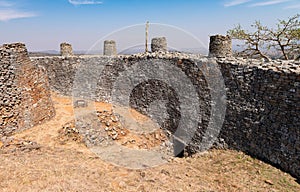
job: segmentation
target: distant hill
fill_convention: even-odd
[[[169,48],[169,51],[172,52],[177,51],[175,52],[189,53],[206,55],[208,54],[208,50],[204,48],[185,48],[177,49]],[[52,56],[59,56],[60,54],[60,52],[56,50],[47,50],[43,51],[29,52],[29,56],[32,57]],[[128,55],[140,53],[143,53],[145,50],[144,46],[134,46],[136,47],[131,47],[120,52],[117,54],[124,55]],[[96,50],[88,51],[82,50],[73,51],[75,55],[87,55],[85,54],[92,55],[102,55],[103,51],[101,50]]]
[[[60,52],[55,50],[46,50],[46,51],[30,52],[28,53],[30,57],[34,57],[49,56],[56,56],[60,55]]]
[[[208,50],[204,48],[182,48],[178,49],[170,48],[169,46],[168,50],[171,52],[177,52],[188,53],[199,54],[206,55],[208,54]],[[120,52],[117,54],[125,55],[129,55],[134,54],[141,53],[145,52],[145,47],[140,45],[139,46],[131,47]]]

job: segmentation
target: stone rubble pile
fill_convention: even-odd
[[[29,152],[35,150],[39,150],[41,147],[38,143],[33,141],[27,140],[21,140],[15,139],[12,137],[2,137],[0,140],[0,154],[6,154],[18,152]]]
[[[96,120],[92,114],[77,118],[76,122],[74,121],[67,123],[63,127],[59,132],[59,141],[63,144],[70,141],[81,142],[85,143],[89,147],[101,146],[105,146],[109,145],[113,142],[116,142],[120,145],[125,146],[129,148],[140,149],[150,149],[163,150],[168,151],[172,153],[171,145],[169,143],[168,139],[165,135],[163,131],[160,129],[147,133],[137,134],[126,128],[124,126],[121,122],[117,114],[115,114],[111,111],[97,111],[96,114],[97,118]],[[92,121],[88,121],[92,119]]]

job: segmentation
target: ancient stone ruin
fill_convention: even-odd
[[[0,100],[1,104],[0,115],[1,116],[0,123],[0,135],[8,135],[16,131],[19,131],[42,123],[54,116],[54,110],[50,96],[50,89],[47,76],[43,67],[39,66],[32,62],[28,56],[27,50],[24,44],[18,43],[13,44],[5,44],[0,47],[0,85],[1,89]]]
[[[153,38],[151,41],[151,51],[154,52],[166,52],[167,50],[167,41],[166,37],[156,37],[157,38]]]
[[[72,56],[73,56],[73,52],[72,45],[68,43],[61,43],[60,46],[60,52],[61,56],[67,57]]]
[[[104,41],[104,50],[103,55],[108,56],[113,56],[117,55],[117,53],[116,42],[112,40],[108,40]]]
[[[231,37],[229,36],[215,35],[210,37],[209,55],[211,57],[228,57],[232,56],[232,44]]]
[[[51,103],[49,90],[68,96],[74,95],[74,91],[84,99],[95,101],[112,102],[116,85],[124,89],[121,79],[127,73],[134,75],[131,71],[125,71],[136,64],[143,64],[148,71],[154,63],[179,69],[188,77],[197,91],[200,110],[195,133],[191,141],[185,146],[185,150],[190,153],[201,151],[203,133],[207,128],[211,119],[212,106],[219,103],[212,103],[212,96],[216,91],[209,85],[208,78],[215,82],[220,78],[213,69],[219,69],[225,86],[225,94],[217,96],[221,102],[226,102],[226,110],[223,123],[218,137],[215,142],[215,146],[243,151],[272,164],[300,179],[300,87],[300,62],[276,60],[264,62],[260,60],[239,58],[232,57],[231,42],[230,37],[218,35],[211,37],[209,57],[173,52],[168,53],[166,39],[162,38],[152,40],[152,53],[142,53],[134,55],[121,55],[117,57],[89,56],[77,56],[65,58],[56,56],[50,57],[36,57],[28,58],[25,46],[21,44],[4,45],[0,48],[1,58],[0,62],[1,72],[0,76],[1,86],[1,111],[0,134],[10,134],[15,131],[41,123],[50,118],[55,114]],[[156,118],[164,130],[174,133],[179,123],[181,117],[179,95],[174,89],[163,81],[151,79],[133,86],[130,94],[123,96],[129,98],[130,106],[143,114]],[[115,44],[111,41],[106,43],[107,47],[106,55],[116,55]],[[148,110],[156,100],[164,101],[165,109]],[[162,76],[171,71],[163,67],[157,73]],[[76,104],[82,108],[86,106],[83,101]],[[161,121],[161,117],[166,117],[165,121]],[[77,85],[83,85],[79,90]],[[221,117],[212,117],[217,119]]]

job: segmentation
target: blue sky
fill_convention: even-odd
[[[60,42],[68,42],[72,44],[74,50],[87,50],[98,40],[107,34],[124,27],[136,24],[141,24],[146,22],[172,25],[183,29],[196,36],[203,44],[208,45],[209,35],[218,34],[226,34],[227,30],[240,23],[247,28],[256,20],[259,20],[265,24],[270,26],[274,26],[278,19],[286,19],[300,12],[300,0],[127,0],[22,0],[0,0],[0,44],[15,42],[25,42],[29,51],[46,50],[58,50]],[[181,42],[182,39],[179,34],[176,39],[184,47],[188,46]],[[134,36],[127,39],[134,39]]]

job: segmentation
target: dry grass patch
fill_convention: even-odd
[[[86,148],[82,142],[78,142],[76,135],[70,139],[62,138],[63,140],[58,139],[60,135],[69,131],[73,134],[72,130],[65,129],[66,132],[60,132],[62,127],[73,120],[73,112],[70,98],[58,96],[54,94],[53,99],[56,109],[56,117],[50,121],[44,124],[22,132],[15,135],[11,145],[0,144],[0,190],[5,191],[112,191],[231,191],[300,191],[300,186],[293,177],[271,166],[240,152],[228,150],[214,150],[191,157],[181,159],[177,158],[170,159],[168,163],[157,167],[139,170],[131,170],[126,168],[115,166],[102,160]],[[36,147],[30,150],[10,150],[19,148],[26,144],[29,148],[33,143]],[[4,153],[6,149],[11,149]]]

